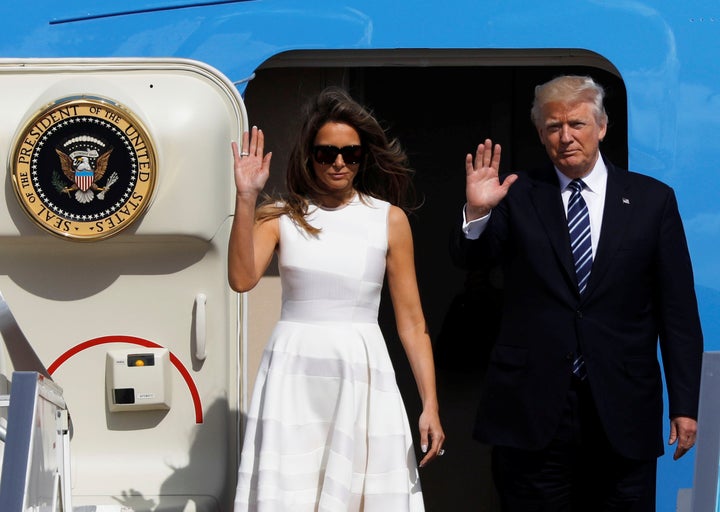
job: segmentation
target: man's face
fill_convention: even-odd
[[[544,106],[538,130],[541,141],[553,163],[562,173],[571,178],[581,178],[591,171],[599,155],[599,143],[604,138],[607,128],[606,123],[599,124],[595,117],[592,104],[588,102],[567,103],[559,102],[549,102]]]

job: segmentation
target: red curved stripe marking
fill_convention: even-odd
[[[70,358],[80,352],[86,349],[103,344],[114,343],[127,343],[152,348],[165,348],[154,342],[139,337],[119,335],[121,336],[105,336],[89,340],[70,348],[55,360],[48,368],[48,372],[51,376],[57,368]],[[183,377],[190,391],[195,409],[196,423],[203,423],[203,414],[198,390],[189,372],[180,360],[170,351],[169,356],[172,363],[177,369]]]

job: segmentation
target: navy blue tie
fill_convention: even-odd
[[[589,277],[593,259],[590,231],[589,212],[586,204],[581,194],[581,192],[585,185],[580,179],[574,179],[568,186],[572,191],[568,205],[568,225],[578,287],[581,294],[585,291]]]
[[[575,179],[567,186],[572,190],[568,205],[568,227],[577,280],[578,289],[581,294],[585,292],[593,261],[588,208],[582,196],[581,192],[585,185],[581,179]],[[583,356],[579,352],[573,363],[572,372],[578,377],[582,379],[586,378]]]

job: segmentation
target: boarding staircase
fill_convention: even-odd
[[[2,472],[0,476],[0,510],[4,512],[39,511],[58,512],[71,511],[70,458],[70,422],[62,391],[56,384],[39,373],[22,371],[13,373],[10,394],[0,396],[1,415],[3,424],[0,428],[0,443],[2,447]]]
[[[70,470],[70,446],[71,422],[61,388],[53,381],[25,338],[2,295],[0,293],[0,330],[15,370],[10,380],[0,371],[0,481],[0,512],[72,512]]]

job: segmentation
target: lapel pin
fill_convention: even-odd
[[[623,196],[622,201],[625,204],[630,204],[630,200],[628,198],[624,198]]]

